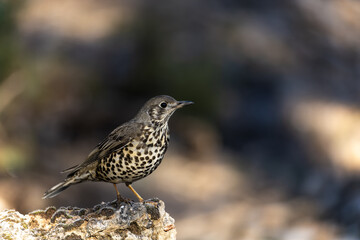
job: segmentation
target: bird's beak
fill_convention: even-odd
[[[184,106],[192,104],[194,104],[194,102],[190,101],[178,101],[176,107],[176,109],[181,108]]]

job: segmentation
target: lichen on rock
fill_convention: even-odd
[[[172,239],[176,239],[176,231],[173,218],[165,211],[165,206],[164,202],[158,199],[152,199],[141,203],[121,203],[119,207],[115,202],[107,203],[102,203],[91,208],[61,207],[57,209],[54,207],[49,207],[44,210],[39,210],[23,215],[14,210],[5,210],[0,213],[0,239],[64,239],[68,240],[89,239],[122,239],[126,240],[137,239],[147,240],[154,239],[163,240]]]

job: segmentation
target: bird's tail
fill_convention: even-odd
[[[61,192],[68,188],[70,186],[84,181],[88,180],[89,174],[85,174],[79,175],[76,174],[76,175],[66,178],[64,181],[54,186],[48,190],[44,193],[43,199],[55,197],[57,195]]]

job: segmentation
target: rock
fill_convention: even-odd
[[[159,240],[176,239],[176,231],[173,218],[165,211],[165,206],[164,202],[158,199],[153,199],[140,203],[121,203],[119,207],[115,202],[99,204],[90,209],[74,207],[61,207],[57,209],[54,207],[49,207],[44,210],[37,210],[24,215],[14,210],[5,210],[0,213],[0,239],[64,239],[68,240],[93,239],[122,239],[126,240],[137,239],[146,240],[155,239]]]

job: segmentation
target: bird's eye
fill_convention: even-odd
[[[162,102],[160,105],[161,108],[166,108],[167,107],[167,103],[166,102]]]

